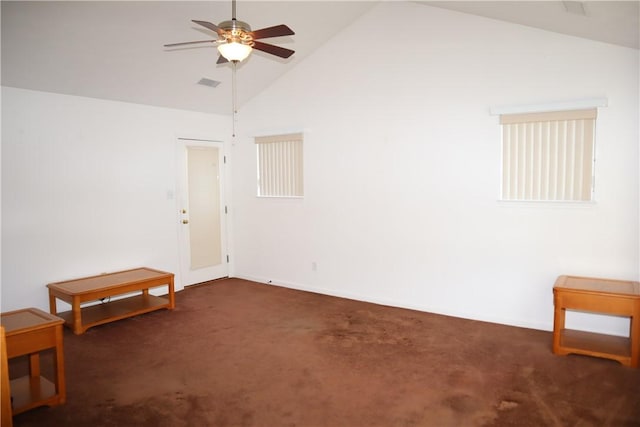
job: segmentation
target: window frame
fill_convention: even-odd
[[[304,136],[303,132],[282,134],[258,136],[254,137],[256,148],[256,196],[260,198],[275,198],[298,199],[304,197]]]
[[[546,204],[550,203],[561,204],[577,204],[586,205],[596,203],[596,147],[597,141],[596,124],[599,107],[607,107],[609,101],[605,98],[591,98],[587,99],[541,104],[504,106],[490,107],[490,114],[500,116],[501,123],[504,116],[515,115],[534,115],[538,114],[545,115],[572,115],[571,111],[580,110],[594,110],[592,142],[589,163],[591,171],[589,179],[589,197],[576,199],[576,197],[507,197],[504,191],[505,179],[505,161],[504,125],[500,123],[500,169],[499,194],[498,201],[510,203]]]

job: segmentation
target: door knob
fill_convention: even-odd
[[[183,219],[182,222],[184,224],[188,224],[189,221],[185,219]]]

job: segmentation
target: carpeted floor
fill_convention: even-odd
[[[176,295],[177,307],[173,312],[164,310],[90,329],[79,337],[65,330],[67,404],[57,407],[36,409],[14,417],[16,427],[37,426],[271,426],[275,427],[474,426],[640,426],[640,370],[624,367],[613,361],[572,355],[564,357],[551,354],[551,333],[454,318],[308,293],[236,279],[228,279],[186,289]],[[24,369],[22,360],[12,362],[13,371]]]

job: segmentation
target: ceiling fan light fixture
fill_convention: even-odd
[[[229,42],[223,43],[218,46],[218,50],[221,55],[229,61],[236,61],[240,62],[247,58],[250,54],[252,50],[251,45],[241,43],[236,41]]]

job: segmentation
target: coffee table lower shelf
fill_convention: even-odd
[[[170,302],[168,298],[161,297],[148,294],[140,294],[104,303],[101,303],[81,308],[81,329],[84,331],[91,327],[115,321],[165,308],[171,308]],[[73,330],[74,320],[72,310],[55,314],[65,320],[65,324],[69,325]]]
[[[556,353],[559,354],[578,354],[611,359],[616,360],[625,365],[629,366],[631,362],[631,342],[630,338],[583,331],[567,329],[563,329],[560,334],[560,345]]]

